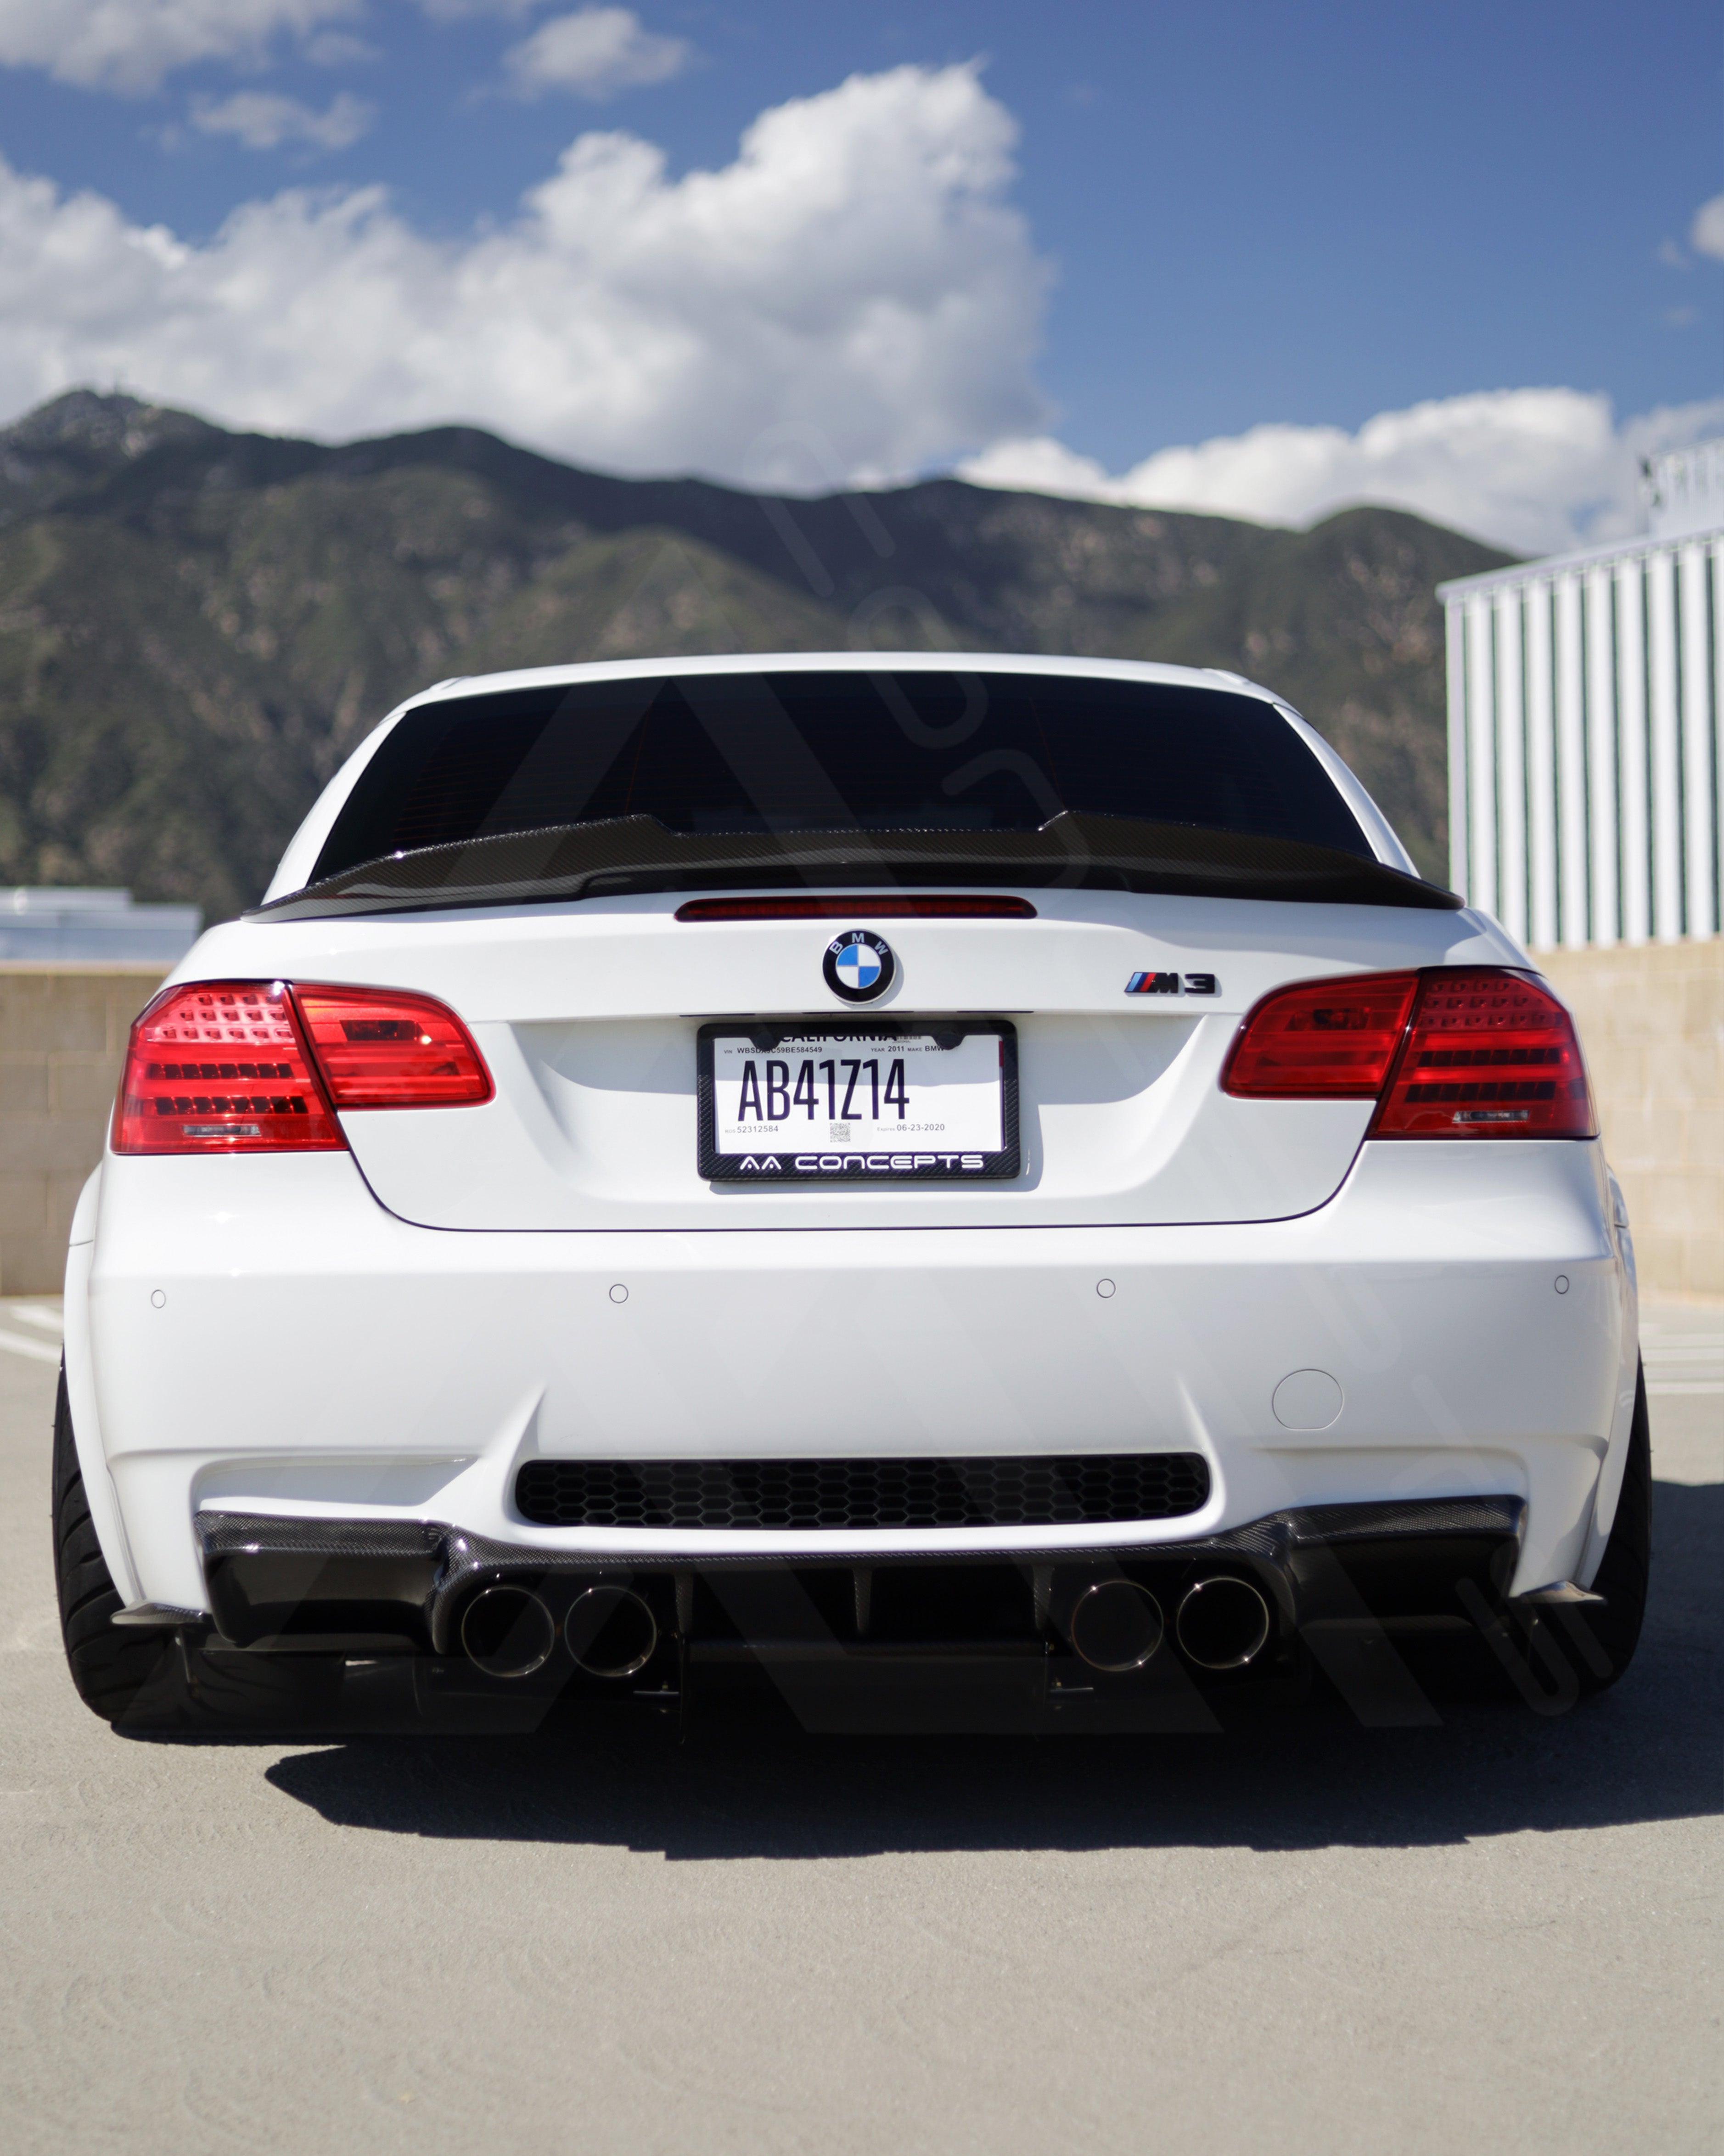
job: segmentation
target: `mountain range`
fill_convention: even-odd
[[[977,488],[952,479],[808,499],[757,495],[695,479],[630,480],[572,468],[470,428],[449,427],[338,445],[228,430],[181,411],[78,389],[0,431],[0,882],[128,884],[140,898],[195,900],[216,920],[255,901],[291,829],[343,757],[399,699],[439,679],[519,665],[661,654],[866,648],[1035,652],[1179,661],[1244,673],[1282,693],[1334,743],[1372,789],[1424,872],[1442,880],[1446,864],[1444,697],[1438,581],[1498,566],[1511,557],[1404,512],[1350,509],[1306,531]]]

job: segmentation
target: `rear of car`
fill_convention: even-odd
[[[106,1580],[68,1635],[93,1704],[119,1710],[188,1642],[210,1668],[354,1691],[360,1666],[413,1666],[418,1682],[530,1699],[634,1695],[677,1705],[763,1671],[810,1725],[1208,1726],[1229,1691],[1329,1675],[1373,1719],[1419,1718],[1407,1642],[1475,1627],[1603,1681],[1634,1644],[1596,1589],[1634,1445],[1637,1363],[1632,1260],[1568,1014],[1498,925],[1422,880],[1356,778],[1286,706],[1231,675],[1096,662],[848,654],[574,667],[441,685],[383,723],[313,808],[257,911],[206,934],[136,1025],[107,1154],[80,1204],[68,1268],[66,1440]]]

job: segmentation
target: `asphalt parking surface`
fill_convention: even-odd
[[[1720,1812],[1724,1806],[1724,1310],[1648,1311],[1656,1491],[1654,1597],[1639,1658],[1614,1692],[1557,1715],[1511,1703],[1444,1706],[1438,1727],[1365,1730],[1336,1702],[1240,1735],[1070,1739],[811,1738],[769,1724],[700,1728],[683,1744],[663,1719],[496,1740],[408,1736],[311,1743],[152,1741],[115,1736],[76,1701],[59,1652],[46,1510],[54,1355],[51,1306],[0,1306],[0,2118],[14,2151],[576,2149],[1367,2151],[1716,2149],[1724,2136]]]

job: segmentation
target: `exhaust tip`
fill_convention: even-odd
[[[1077,1599],[1066,1628],[1073,1650],[1090,1666],[1105,1672],[1121,1675],[1143,1668],[1161,1648],[1165,1630],[1161,1607],[1148,1589],[1128,1579],[1115,1578],[1093,1583]]]
[[[639,1594],[618,1586],[601,1584],[586,1589],[572,1604],[564,1620],[565,1640],[577,1666],[591,1675],[620,1680],[638,1673],[649,1661],[659,1641],[658,1626],[650,1607]]]
[[[491,1676],[516,1678],[531,1675],[545,1664],[555,1643],[555,1624],[546,1606],[536,1594],[519,1587],[498,1584],[483,1590],[467,1604],[459,1625],[461,1645],[471,1661]]]
[[[1176,1618],[1176,1638],[1185,1657],[1201,1669],[1219,1671],[1243,1667],[1255,1659],[1269,1642],[1273,1623],[1270,1607],[1259,1588],[1234,1575],[1214,1575],[1196,1581],[1183,1596]]]

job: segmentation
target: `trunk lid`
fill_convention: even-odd
[[[870,918],[865,899],[831,920],[679,921],[685,893],[587,900],[577,904],[296,921],[254,919],[214,931],[198,952],[199,973],[403,988],[441,998],[469,1025],[495,1081],[495,1098],[480,1106],[353,1111],[341,1119],[357,1163],[380,1202],[404,1219],[445,1230],[553,1230],[1168,1224],[1279,1219],[1320,1206],[1342,1182],[1371,1117],[1369,1101],[1244,1101],[1219,1091],[1220,1066],[1240,1019],[1273,988],[1327,974],[1512,957],[1474,916],[1455,912],[1076,891],[1026,890],[1034,919]],[[1020,1160],[1015,1174],[983,1183],[723,1183],[700,1173],[697,1076],[700,1029],[723,1022],[801,1035],[863,1019],[916,1032],[993,1020],[1015,1039]],[[888,993],[860,1011],[829,987],[822,964],[834,937],[855,928],[887,942],[896,964]],[[1128,993],[1141,973],[1178,977],[1174,992]]]

